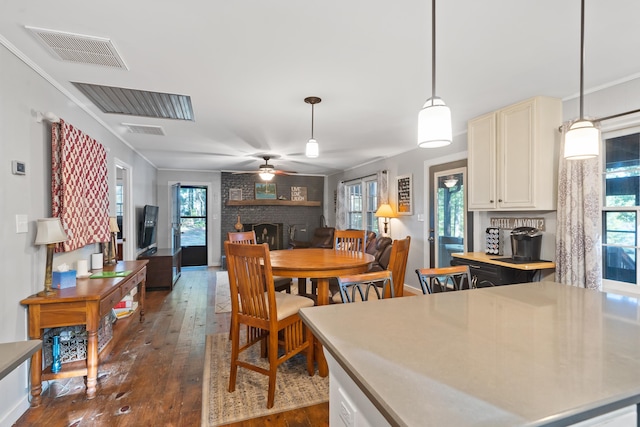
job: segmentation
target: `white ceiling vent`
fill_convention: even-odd
[[[98,85],[86,83],[70,82],[104,113],[129,115],[147,117],[194,121],[194,116],[190,97],[186,95],[172,94]]]
[[[128,132],[136,134],[157,135],[164,136],[165,134],[161,126],[147,125],[128,123],[122,123],[122,125],[126,127]]]
[[[76,34],[33,27],[26,26],[45,47],[58,59],[69,62],[97,65],[128,70],[128,68],[112,43],[110,39],[92,36]]]

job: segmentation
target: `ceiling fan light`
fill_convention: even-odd
[[[433,148],[445,146],[451,144],[452,138],[451,111],[440,97],[432,97],[427,100],[419,113],[418,128],[418,146],[421,148]]]
[[[306,147],[305,153],[306,157],[311,158],[317,158],[319,155],[319,146],[316,140],[312,138],[307,142]]]
[[[596,157],[599,155],[600,139],[600,131],[591,121],[582,119],[574,122],[569,128],[565,136],[564,158],[570,160],[578,160]]]
[[[268,172],[263,172],[259,173],[260,178],[265,181],[270,181],[273,179],[274,175],[274,173],[267,171]]]

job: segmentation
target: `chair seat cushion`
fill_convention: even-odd
[[[314,306],[314,301],[309,298],[285,293],[275,292],[277,311],[277,319],[280,320],[284,319],[294,314],[297,314],[300,308],[309,307]]]

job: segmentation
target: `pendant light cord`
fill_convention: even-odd
[[[314,139],[314,104],[310,104],[312,105],[312,118],[311,139]]]
[[[583,106],[584,78],[584,29],[585,11],[584,13],[585,5],[585,0],[581,0],[581,31],[580,36],[581,40],[580,55],[580,113],[580,120],[583,120],[584,117],[583,112]]]
[[[436,58],[435,60],[436,52],[436,21],[435,17],[436,11],[436,0],[432,0],[432,99],[436,96],[435,88],[436,90]]]

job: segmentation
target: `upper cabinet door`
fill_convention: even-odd
[[[542,97],[536,97],[471,120],[468,124],[469,210],[556,210],[559,133],[558,129],[562,121],[562,108],[560,99]]]
[[[469,177],[467,182],[468,186],[468,209],[473,210],[482,210],[495,209],[497,205],[496,191],[497,175],[497,163],[496,113],[489,113],[468,122],[468,171]]]

